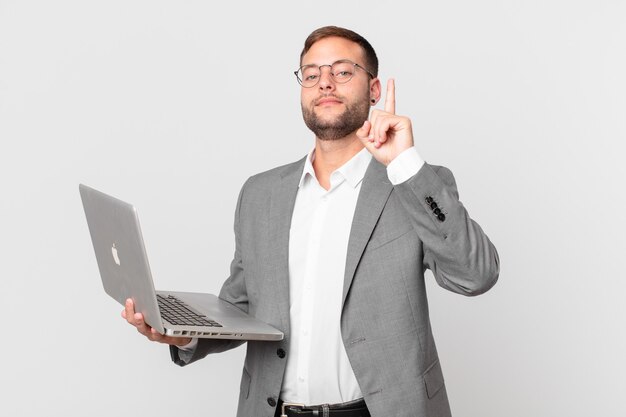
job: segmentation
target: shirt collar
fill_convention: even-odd
[[[372,156],[366,148],[364,148],[331,174],[331,178],[336,173],[340,174],[344,177],[348,184],[354,188],[357,187],[364,177]],[[307,156],[302,174],[299,183],[299,187],[302,187],[307,177],[307,175],[313,178],[316,178],[314,169],[312,164],[315,158],[315,149],[313,149]]]

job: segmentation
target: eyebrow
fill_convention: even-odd
[[[346,61],[357,64],[357,65],[362,66],[362,65],[348,58],[343,58],[335,60],[328,64],[322,64],[314,63],[306,64],[302,63],[301,66],[301,67],[308,66],[314,66],[327,65],[331,65],[337,62]]]

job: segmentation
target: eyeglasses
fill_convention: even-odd
[[[319,65],[304,65],[294,72],[300,85],[306,88],[311,88],[318,84],[321,77],[321,68],[326,66],[330,67],[330,74],[334,82],[341,84],[347,83],[352,79],[357,67],[367,73],[370,78],[375,78],[373,74],[360,65],[348,60],[340,60],[331,64]]]

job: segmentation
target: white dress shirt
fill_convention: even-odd
[[[295,203],[291,225],[289,244],[289,282],[291,335],[287,349],[287,363],[280,397],[283,401],[310,405],[328,403],[339,403],[357,399],[363,396],[348,359],[342,339],[340,325],[341,307],[347,250],[352,222],[363,178],[372,157],[368,150],[364,149],[330,175],[330,190],[326,190],[318,183],[312,164],[315,156],[313,150],[306,160]],[[417,173],[423,163],[415,149],[411,148],[402,154],[388,166],[388,176],[393,183],[401,183]]]

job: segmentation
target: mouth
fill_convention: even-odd
[[[338,98],[330,96],[326,96],[319,99],[315,101],[315,105],[318,106],[330,106],[340,104],[342,104],[342,101]]]

